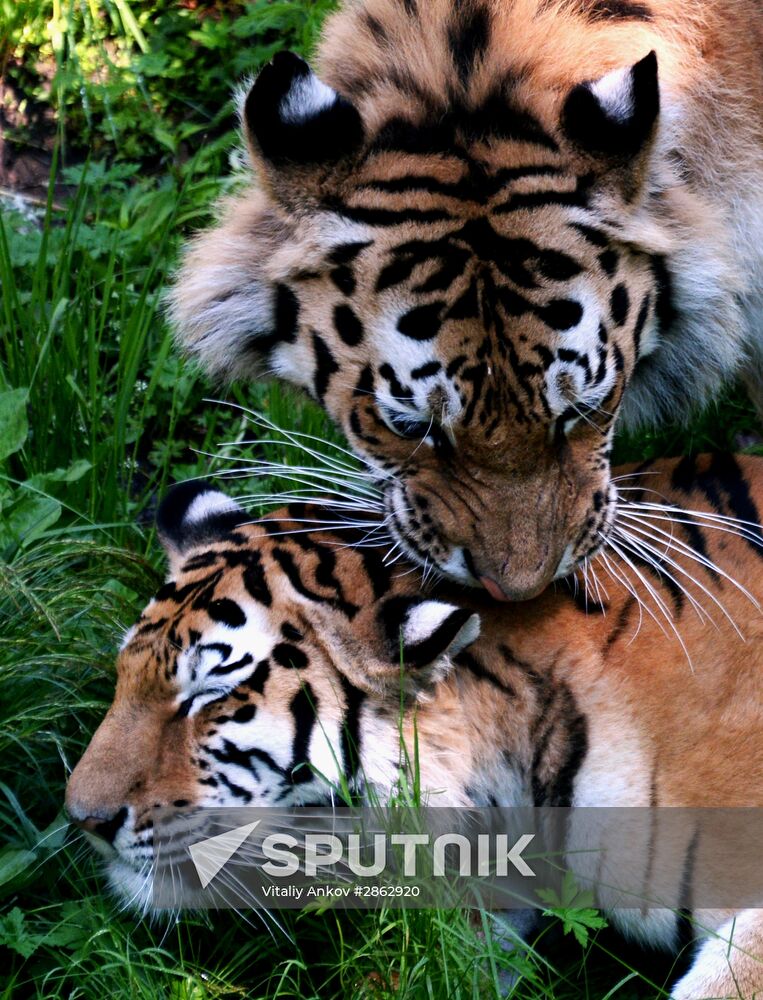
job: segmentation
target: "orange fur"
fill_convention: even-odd
[[[321,721],[310,742],[311,759],[327,778],[341,756],[341,733],[357,697],[362,775],[382,796],[393,785],[399,752],[400,667],[380,625],[388,599],[430,597],[466,605],[481,616],[481,634],[463,654],[404,672],[407,694],[401,734],[411,755],[416,740],[422,792],[433,805],[526,804],[626,806],[762,806],[763,614],[731,583],[683,558],[678,560],[724,604],[743,636],[705,600],[717,623],[702,619],[654,575],[649,579],[671,608],[686,651],[659,623],[643,615],[628,591],[606,576],[605,609],[594,609],[603,592],[591,584],[577,602],[563,589],[522,605],[499,605],[440,584],[427,593],[416,573],[392,573],[379,594],[381,567],[339,534],[289,535],[289,514],[280,513],[264,525],[244,525],[217,541],[197,541],[173,553],[172,583],[147,608],[119,655],[116,701],[71,777],[66,800],[76,818],[107,818],[126,806],[126,839],[150,828],[152,808],[179,800],[196,805],[231,804],[225,784],[208,782],[227,768],[208,753],[220,736],[260,750],[277,762],[297,731],[292,702],[307,689]],[[179,717],[176,708],[189,692],[181,689],[179,661],[201,642],[220,641],[216,607],[228,603],[246,610],[249,625],[226,633],[242,644],[230,658],[272,636],[280,643],[288,633],[290,654],[270,653],[266,670],[260,661],[211,705]],[[710,515],[733,513],[732,498],[748,494],[751,505],[763,506],[763,459],[742,459],[721,469],[714,458],[663,461],[649,468],[649,495]],[[716,994],[746,998],[763,986],[763,916],[740,915],[741,951],[731,947],[729,963],[701,959],[674,996],[699,1000],[697,981],[730,991],[735,976],[745,991]],[[702,529],[699,514],[694,520],[708,558],[749,587],[751,598],[763,603],[763,548],[732,533]],[[655,909],[614,915],[628,933],[669,946],[676,927],[673,918]],[[693,914],[712,951],[714,932],[727,934],[730,911]],[[235,782],[249,789],[249,804],[267,804],[278,789],[261,775],[248,783],[239,768]],[[245,574],[251,566],[262,567],[268,597],[257,603]],[[294,797],[315,801],[319,778],[293,790]],[[254,706],[249,726],[227,721],[244,706]],[[612,572],[637,582],[630,567],[613,558]],[[670,529],[678,541],[697,540],[677,521]],[[115,880],[125,888],[124,867],[115,862]],[[299,583],[283,569],[291,560]],[[333,758],[324,748],[324,739],[334,745]],[[635,846],[629,864],[641,863]]]

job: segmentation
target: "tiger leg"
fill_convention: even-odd
[[[671,1000],[763,1000],[763,909],[747,909],[730,918],[700,944],[691,968],[678,982],[671,993]]]

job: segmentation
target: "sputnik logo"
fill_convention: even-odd
[[[198,842],[188,848],[193,863],[199,877],[202,889],[205,889],[259,824],[260,819],[248,824]]]

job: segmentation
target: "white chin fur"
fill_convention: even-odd
[[[145,874],[140,874],[118,858],[110,862],[107,870],[109,885],[118,897],[125,907],[145,914],[152,909],[153,899],[153,881],[150,867]]]

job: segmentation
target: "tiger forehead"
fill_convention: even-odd
[[[512,92],[537,109],[542,105],[539,96],[576,80],[597,75],[590,70],[646,49],[662,23],[687,35],[691,29],[677,16],[679,5],[631,0],[489,0],[455,3],[451,0],[366,0],[361,4],[346,4],[328,20],[319,52],[321,76],[333,87],[363,106],[365,120],[375,129],[391,116],[435,117],[437,112],[450,110],[455,95],[472,114],[486,106],[495,95]],[[502,120],[500,102],[493,117]]]
[[[605,232],[571,218],[558,236],[537,242],[529,236],[503,236],[492,220],[481,218],[439,236],[392,242],[355,241],[334,246],[324,260],[335,288],[331,296],[308,280],[297,286],[300,304],[310,314],[317,309],[329,339],[313,330],[312,341],[315,357],[313,393],[322,401],[330,387],[354,378],[354,397],[374,396],[382,406],[454,423],[465,410],[478,381],[492,383],[496,403],[509,400],[505,381],[519,375],[523,383],[533,382],[541,391],[549,378],[554,384],[561,373],[573,399],[591,392],[603,396],[612,386],[603,384],[604,369],[611,366],[609,336],[627,320],[629,293],[617,274],[618,255]],[[552,389],[554,400],[569,393]],[[513,344],[505,341],[510,328]]]
[[[209,645],[211,636],[228,658],[242,636],[250,646],[259,634],[273,645],[287,632],[293,634],[310,629],[311,608],[325,603],[352,619],[361,607],[351,597],[376,593],[369,571],[373,570],[377,586],[382,583],[384,564],[369,551],[359,555],[336,544],[336,540],[304,532],[303,523],[275,515],[265,519],[261,526],[244,526],[224,540],[190,551],[175,579],[168,581],[157,593],[125,639],[121,659],[134,670],[148,652],[168,682],[177,675],[177,656],[201,643]],[[315,513],[297,512],[309,520]]]

